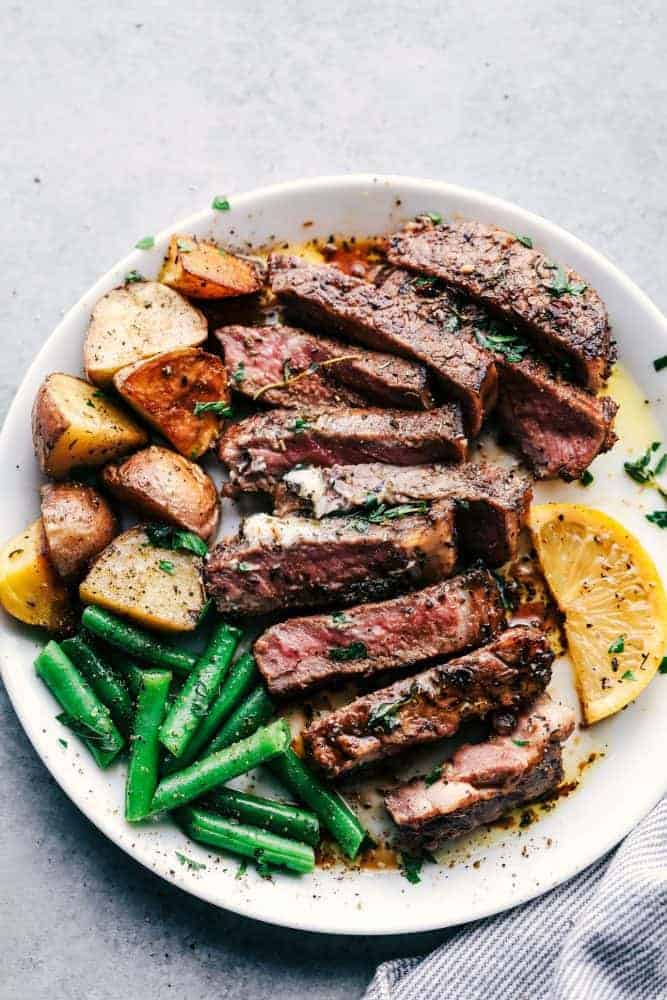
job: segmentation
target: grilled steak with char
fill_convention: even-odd
[[[458,405],[451,403],[425,412],[375,409],[304,407],[299,410],[278,409],[256,415],[228,426],[219,446],[219,458],[229,468],[232,487],[247,491],[270,491],[286,472],[300,463],[327,466],[377,461],[401,465],[411,465],[445,458],[460,461],[466,457],[467,441],[464,435]]]
[[[478,435],[485,415],[494,407],[497,391],[497,377],[493,357],[479,348],[475,342],[460,338],[446,326],[438,327],[421,313],[419,296],[411,295],[409,282],[402,289],[390,282],[379,286],[344,273],[333,266],[304,264],[300,258],[271,256],[269,266],[271,286],[289,314],[313,329],[338,334],[378,350],[386,350],[422,363],[431,370],[446,395],[459,401],[463,409],[467,432],[472,436]]]
[[[490,643],[459,658],[434,667],[355,700],[349,704],[320,718],[304,731],[305,744],[315,763],[331,778],[338,778],[361,766],[402,751],[416,745],[453,736],[466,720],[498,712],[503,722],[544,691],[551,677],[552,653],[543,632],[527,626],[517,626],[502,633]]]
[[[526,240],[493,226],[474,221],[447,223],[436,226],[427,219],[411,224],[389,240],[388,257],[394,265],[441,279],[527,332],[539,347],[569,360],[580,383],[592,390],[600,388],[608,377],[614,356],[607,313],[601,298],[576,272],[551,260],[540,251],[526,245]]]
[[[532,484],[529,477],[516,468],[508,469],[486,463],[474,463],[405,467],[374,464],[296,469],[287,473],[274,492],[275,513],[280,514],[299,509],[318,517],[369,508],[369,502],[391,506],[449,498],[457,501],[456,518],[459,543],[468,554],[482,558],[491,565],[500,565],[516,555],[520,530],[525,521],[532,494]]]
[[[451,760],[443,766],[441,776],[435,781],[413,780],[386,795],[385,804],[394,822],[399,826],[404,844],[434,851],[446,840],[467,833],[481,825],[493,822],[515,806],[529,802],[556,788],[563,778],[562,745],[574,729],[574,714],[570,709],[551,700],[545,693],[519,719],[515,730],[508,736],[496,736],[483,743],[465,745],[458,749]]]
[[[226,365],[231,380],[236,372],[243,376],[231,383],[238,392],[272,406],[297,407],[305,404],[363,406],[372,403],[396,408],[427,409],[433,405],[425,365],[389,354],[366,350],[284,325],[257,327],[235,325],[219,328],[214,335],[222,346]]]
[[[210,552],[205,569],[207,591],[222,614],[249,615],[296,607],[321,606],[375,599],[394,593],[399,589],[445,578],[452,573],[456,558],[453,503],[441,500],[425,512],[382,523],[368,523],[352,516],[316,521],[292,515],[281,519],[260,513],[244,520],[237,536],[224,539]]]
[[[270,628],[259,637],[254,646],[255,659],[271,693],[278,696],[289,696],[355,675],[370,676],[434,658],[452,655],[485,643],[507,625],[502,602],[495,578],[487,570],[476,570],[410,594],[380,603],[366,604],[338,612],[289,619]]]

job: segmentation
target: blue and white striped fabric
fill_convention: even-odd
[[[667,996],[667,797],[616,850],[576,878],[539,899],[504,914],[451,931],[442,946],[425,959],[401,959],[380,965],[364,1000],[573,1000],[665,1000]]]

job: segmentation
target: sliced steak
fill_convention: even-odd
[[[609,322],[604,304],[598,294],[572,269],[562,267],[512,234],[493,226],[473,221],[450,223],[435,226],[429,221],[423,220],[407,227],[389,240],[388,259],[395,265],[438,278],[482,303],[495,313],[516,324],[530,335],[538,346],[571,361],[578,381],[592,390],[598,389],[608,377],[613,359]]]
[[[537,478],[547,479],[559,476],[567,481],[578,479],[597,455],[610,449],[617,439],[612,426],[618,406],[610,397],[595,397],[553,375],[546,365],[535,359],[527,357],[517,363],[500,362],[500,388],[497,415],[501,428],[517,445]]]
[[[497,387],[496,369],[492,356],[473,342],[464,340],[449,330],[432,323],[420,312],[420,300],[409,281],[401,285],[388,282],[379,286],[346,274],[332,266],[306,264],[299,258],[271,255],[269,266],[271,287],[290,314],[316,329],[338,334],[378,350],[385,350],[421,362],[433,372],[444,392],[461,403],[468,433],[473,437],[478,434],[485,416],[495,405]]]
[[[436,666],[360,698],[314,722],[304,733],[305,743],[316,764],[330,777],[337,778],[360,766],[400,752],[415,745],[453,736],[465,720],[501,710],[503,721],[543,692],[550,680],[553,657],[545,636],[538,630],[527,626],[520,626],[506,630],[487,645],[454,660]]]
[[[433,851],[445,840],[467,833],[481,825],[493,822],[515,806],[531,801],[556,788],[563,778],[561,744],[568,739],[574,728],[574,714],[569,708],[553,701],[545,693],[519,719],[515,730],[508,736],[496,736],[485,742],[463,745],[443,767],[441,777],[434,781],[414,780],[389,793],[384,801],[391,817],[400,829],[403,841],[409,845]]]
[[[231,379],[238,376],[231,384],[245,395],[273,406],[298,407],[305,404],[363,406],[369,403],[407,409],[428,409],[434,404],[428,385],[427,371],[424,365],[389,354],[365,350],[329,338],[321,337],[284,325],[253,327],[236,325],[219,328],[214,335],[222,346],[226,365]]]
[[[289,696],[354,675],[370,676],[434,658],[456,654],[486,642],[507,624],[496,580],[487,570],[476,570],[411,594],[380,603],[367,604],[330,614],[291,619],[275,625],[262,634],[254,644],[254,656],[271,694]]]
[[[532,481],[518,469],[506,469],[489,463],[403,467],[374,464],[296,469],[287,473],[274,493],[275,512],[279,514],[298,509],[317,517],[359,510],[377,509],[377,505],[397,505],[448,498],[457,501],[457,532],[463,549],[493,565],[499,565],[516,555],[520,530],[525,521],[532,495]]]
[[[439,408],[423,412],[374,409],[303,407],[299,410],[278,409],[256,415],[228,426],[219,446],[219,458],[229,468],[231,485],[242,490],[271,492],[276,482],[295,465],[306,464],[329,466],[377,461],[400,465],[410,465],[445,458],[461,461],[466,457],[467,443],[462,427],[458,404],[447,404]]]
[[[367,524],[352,516],[316,521],[292,515],[282,519],[259,513],[246,519],[236,536],[222,540],[209,554],[205,571],[207,591],[223,614],[259,614],[279,609],[357,602],[374,599],[396,592],[398,588],[441,579],[452,574],[456,558],[453,504],[447,500],[432,505],[429,511],[380,524]]]

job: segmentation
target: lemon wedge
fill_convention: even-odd
[[[637,697],[653,678],[667,650],[667,597],[654,563],[636,538],[616,520],[597,510],[580,505],[553,503],[533,506],[528,519],[534,544],[550,589],[565,618],[565,631],[586,724],[593,724],[616,713]]]

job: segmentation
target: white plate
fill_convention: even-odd
[[[606,748],[605,756],[585,772],[580,788],[527,830],[474,837],[451,851],[452,866],[425,866],[420,885],[412,886],[396,871],[319,870],[310,877],[277,876],[273,881],[262,880],[253,870],[236,879],[237,864],[226,857],[216,861],[167,822],[140,828],[128,827],[122,816],[124,767],[118,766],[108,774],[97,769],[74,737],[63,747],[53,699],[35,675],[31,664],[43,638],[3,616],[0,649],[4,683],[25,730],[47,767],[71,799],[109,838],[146,867],[196,896],[241,914],[282,925],[321,932],[371,934],[423,931],[477,919],[530,899],[573,876],[617,844],[667,790],[666,752],[667,678],[658,677],[634,706],[590,732],[575,737],[569,750],[570,768],[593,748]],[[171,231],[213,236],[224,243],[260,245],[279,239],[298,242],[332,232],[363,235],[390,231],[407,218],[425,210],[480,219],[530,236],[552,256],[572,265],[598,289],[608,306],[623,363],[652,403],[653,413],[665,428],[666,375],[653,372],[652,358],[667,353],[667,322],[642,292],[603,257],[558,227],[511,204],[466,189],[432,181],[364,175],[310,180],[278,185],[231,198],[231,212],[206,211],[162,232],[149,252],[134,251],[107,274],[74,307],[42,348],[16,395],[0,437],[0,466],[3,470],[3,537],[9,537],[37,515],[39,477],[30,436],[30,408],[40,380],[52,370],[79,373],[84,332],[93,303],[134,268],[149,276],[156,274]],[[654,432],[633,419],[625,420],[626,438],[614,451],[595,462],[596,484],[584,494],[580,486],[547,486],[539,497],[566,497],[606,508],[636,531],[664,569],[666,536],[646,523],[640,510],[652,501],[620,472],[625,452],[637,450]],[[556,669],[556,689],[572,699],[568,664],[561,660]],[[177,849],[208,866],[197,873],[178,863]]]

